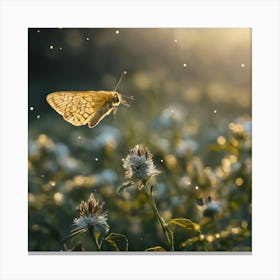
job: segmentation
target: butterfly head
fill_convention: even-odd
[[[130,97],[123,96],[123,95],[117,92],[112,92],[113,96],[112,94],[112,103],[114,107],[119,106],[121,104],[122,104],[128,107],[130,106],[126,100],[124,98],[128,99],[133,100],[133,97],[132,96]]]

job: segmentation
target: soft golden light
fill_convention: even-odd
[[[217,143],[220,145],[224,145],[226,142],[226,141],[225,137],[221,136],[220,135],[217,139]]]
[[[212,242],[216,239],[215,238],[213,235],[208,235],[206,238],[207,241],[211,243]]]
[[[53,197],[56,203],[61,203],[63,201],[64,197],[62,193],[58,192],[56,192]]]
[[[243,179],[240,177],[239,177],[235,180],[235,184],[240,187],[241,186],[243,185]]]
[[[167,165],[169,169],[171,169],[175,168],[177,164],[177,160],[175,156],[171,154],[170,154],[166,156],[165,159]]]

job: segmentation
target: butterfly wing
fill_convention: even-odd
[[[56,92],[52,93],[47,96],[47,100],[51,107],[61,114],[65,120],[76,126],[85,125],[89,120],[93,118],[96,113],[100,114],[100,108],[105,107],[107,108],[108,100],[107,95],[109,94],[104,91],[97,91],[99,92],[91,91],[86,91],[82,92]],[[107,109],[106,112],[109,110]]]
[[[94,127],[105,117],[110,114],[113,109],[113,106],[109,103],[107,103],[103,106],[99,107],[99,109],[95,111],[95,113],[89,118],[88,123],[88,127],[90,128]]]

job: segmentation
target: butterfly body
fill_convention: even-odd
[[[62,115],[65,120],[73,125],[77,126],[81,126],[87,124],[91,128],[96,126],[101,120],[112,112],[115,112],[118,106],[121,104],[128,106],[125,100],[123,99],[121,94],[115,91],[62,91],[58,92],[49,93],[46,98],[51,107],[61,115]]]

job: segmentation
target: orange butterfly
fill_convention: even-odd
[[[121,77],[114,90],[115,91],[69,91],[55,92],[48,94],[46,98],[51,107],[59,113],[67,121],[76,126],[81,126],[87,124],[91,128],[96,126],[102,119],[108,115],[113,111],[115,113],[119,105],[122,104],[126,106],[130,105],[125,101],[120,93],[116,92],[117,87],[122,80],[123,76],[127,72],[124,72]]]

